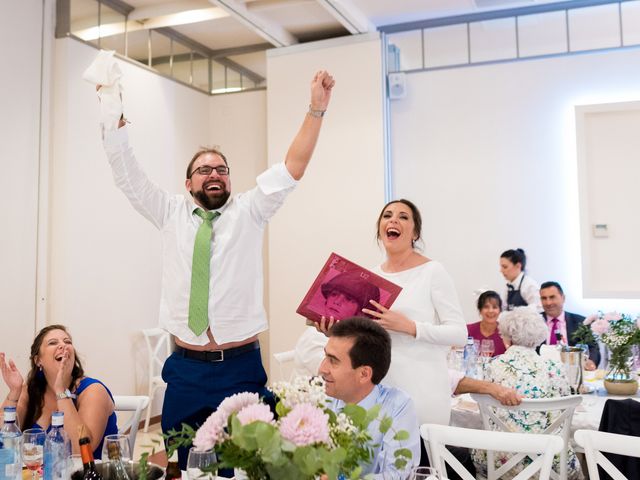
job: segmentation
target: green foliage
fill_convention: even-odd
[[[591,328],[583,323],[576,329],[572,335],[572,340],[577,344],[596,345],[596,339]]]
[[[155,448],[162,443],[162,439],[151,439],[151,442],[155,445],[145,445],[141,446],[147,450],[140,455],[139,462],[139,467],[138,480],[147,480],[149,474],[148,457],[156,452]]]
[[[330,442],[299,446],[281,437],[277,422],[255,421],[244,425],[238,420],[236,412],[224,418],[227,426],[224,433],[218,438],[215,448],[220,463],[211,468],[241,468],[251,480],[312,480],[324,474],[331,480],[337,480],[342,474],[351,480],[362,479],[363,466],[372,462],[373,451],[372,438],[369,432],[370,424],[377,421],[379,430],[384,434],[391,432],[395,441],[400,442],[410,439],[407,431],[394,431],[391,417],[381,415],[381,405],[376,405],[368,410],[356,405],[349,404],[338,414],[326,408],[322,408],[329,418]],[[164,437],[168,444],[168,456],[179,447],[191,447],[197,430],[183,423],[181,430],[171,430]],[[401,468],[411,459],[411,450],[400,447],[395,453],[395,465]],[[292,405],[286,406],[282,396],[276,407],[277,416],[284,417],[292,411]],[[320,407],[324,405],[324,399],[312,401]],[[311,382],[305,387],[318,388],[317,384]],[[320,397],[325,390],[321,384]]]
[[[193,443],[193,439],[195,438],[196,430],[186,423],[182,423],[180,430],[172,429],[163,435],[167,445],[167,458],[170,458],[177,449],[181,447],[187,448],[187,449],[191,447]]]
[[[379,430],[381,433],[386,434],[392,426],[392,421],[391,417],[387,416],[385,416],[380,420]]]

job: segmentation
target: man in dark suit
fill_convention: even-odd
[[[576,343],[572,338],[575,331],[584,321],[585,317],[577,314],[564,311],[565,296],[562,288],[559,283],[552,281],[542,283],[540,290],[540,295],[542,306],[544,311],[542,315],[549,329],[549,335],[546,343],[552,345],[559,343],[557,339],[558,333],[564,344],[565,343],[572,346]],[[600,353],[597,343],[589,347],[590,352],[589,355],[590,359],[585,368],[588,370],[594,370],[600,361]]]

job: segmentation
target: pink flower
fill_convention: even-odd
[[[259,403],[259,397],[257,393],[242,392],[228,397],[222,401],[217,410],[225,417],[225,424],[230,415],[238,412],[248,405],[257,404]]]
[[[598,319],[598,315],[596,314],[591,314],[593,315],[589,315],[584,321],[585,326],[586,325],[590,325],[591,324]]]
[[[306,403],[302,403],[295,406],[288,415],[281,419],[280,424],[280,432],[283,438],[293,443],[297,446],[303,446],[318,443],[329,443],[329,438],[328,415],[324,413],[321,409]]]
[[[613,321],[617,321],[622,319],[623,317],[619,313],[615,312],[610,312],[604,315],[604,320],[609,321],[607,322]]]
[[[260,421],[268,423],[272,423],[274,419],[273,413],[271,411],[268,405],[262,404],[253,404],[245,407],[237,413],[237,418],[243,426],[256,421]]]
[[[196,448],[201,451],[207,451],[214,447],[216,444],[224,439],[224,429],[226,425],[226,418],[217,411],[210,415],[202,426],[197,431],[193,443]]]
[[[607,320],[603,319],[599,319],[592,323],[591,328],[594,333],[598,335],[601,335],[605,333],[609,330],[609,323]]]

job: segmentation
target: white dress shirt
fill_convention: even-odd
[[[313,376],[317,375],[321,363],[325,357],[324,349],[329,338],[323,333],[319,332],[313,327],[308,327],[299,338],[294,349],[294,365],[292,374],[294,377],[299,376]]]
[[[529,307],[533,307],[539,312],[543,311],[540,298],[540,285],[533,279],[529,275],[525,275],[522,271],[513,282],[507,282],[507,287],[503,290],[502,299],[504,309],[507,305],[508,284],[512,286],[514,290],[520,289],[520,293],[522,297],[527,303]]]
[[[282,162],[268,169],[257,178],[257,186],[245,193],[234,196],[218,211],[222,214],[214,221],[211,251],[208,315],[210,329],[217,344],[246,340],[268,328],[263,302],[263,277],[262,264],[263,233],[266,224],[297,184]],[[137,162],[129,145],[126,127],[105,134],[104,145],[116,184],[123,192],[135,209],[157,227],[162,235],[162,258],[163,262],[159,319],[160,326],[184,342],[194,345],[206,345],[209,341],[206,331],[197,337],[188,326],[188,316],[193,252],[195,235],[203,219],[193,214],[197,206],[190,197],[169,194],[150,181]]]

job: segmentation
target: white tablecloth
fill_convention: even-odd
[[[615,399],[619,400],[629,398],[640,401],[640,394],[636,393],[633,397],[617,396],[609,395],[604,388],[601,381],[587,382],[587,384],[595,388],[594,393],[586,394],[581,395],[583,399],[582,403],[576,408],[572,421],[572,432],[579,429],[587,429],[598,430],[605,403],[607,399]],[[471,399],[470,395],[466,394],[452,399],[451,426],[479,429],[483,429],[482,421],[480,415],[477,404]]]

